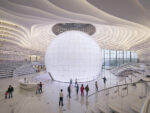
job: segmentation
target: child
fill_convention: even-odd
[[[5,94],[5,99],[7,99],[8,91],[6,91]]]

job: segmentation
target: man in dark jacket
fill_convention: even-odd
[[[71,85],[69,85],[68,88],[68,95],[70,99],[71,97]]]
[[[79,87],[78,82],[76,86],[76,92],[78,96]]]
[[[8,92],[9,98],[12,98],[13,97],[13,93],[14,89],[11,85],[9,85]]]

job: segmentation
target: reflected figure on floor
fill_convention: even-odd
[[[79,95],[76,95],[76,99],[74,100],[78,101],[79,99]]]
[[[89,88],[88,83],[85,88],[86,94],[86,96],[88,96]]]
[[[71,98],[71,85],[69,85],[68,88],[68,97]]]
[[[88,97],[86,97],[86,104],[85,102],[86,106],[86,109],[88,109],[89,104]]]
[[[14,89],[11,85],[9,85],[8,92],[9,99],[13,97],[13,93]]]
[[[79,86],[77,82],[76,91],[76,92],[78,96]]]
[[[95,88],[97,92],[98,90],[98,84],[96,80],[95,82]]]
[[[59,95],[59,106],[63,106],[64,105],[63,102],[63,90],[61,88]]]
[[[70,110],[71,110],[71,103],[69,98],[67,104],[67,109]]]
[[[81,96],[84,96],[84,88],[83,83],[80,88],[81,94]]]
[[[81,96],[80,104],[83,105],[84,103],[84,98],[85,97]]]

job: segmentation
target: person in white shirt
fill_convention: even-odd
[[[59,95],[60,95],[59,100],[59,106],[63,106],[63,90],[61,88]]]

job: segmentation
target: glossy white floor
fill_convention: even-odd
[[[96,100],[97,99],[96,95],[89,99],[86,96],[82,97],[81,96],[76,94],[74,86],[72,84],[72,89],[71,98],[70,100],[67,96],[67,88],[69,84],[67,83],[54,82],[50,80],[50,78],[48,74],[40,73],[39,74],[22,76],[23,77],[16,77],[12,78],[0,79],[0,113],[88,113],[89,111],[89,105],[92,100]],[[33,80],[39,83],[40,81],[43,82],[43,91],[45,91],[41,94],[36,95],[35,92],[36,91],[28,91],[21,89],[18,86],[18,80],[23,78],[25,77],[29,80]],[[111,74],[107,71],[103,71],[102,76],[98,78],[97,78],[99,89],[103,89],[105,87],[104,86],[102,78],[105,75],[107,79],[107,83],[106,87],[108,87],[117,84],[117,80],[118,82],[120,78],[118,78]],[[9,84],[11,84],[15,87],[14,96],[12,99],[4,99],[4,94],[5,90],[7,90]],[[64,107],[59,107],[58,103],[59,99],[59,93],[60,89],[63,89],[64,91]],[[83,83],[84,85],[89,84],[89,86],[90,90],[89,95],[95,92],[95,79],[94,81]],[[82,84],[81,82],[80,85]]]

